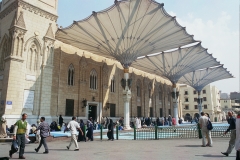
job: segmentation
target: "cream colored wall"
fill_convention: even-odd
[[[219,99],[220,101],[220,96],[219,91],[215,86],[207,85],[207,86],[202,89],[205,90],[206,90],[206,94],[203,94],[203,91],[201,91],[201,98],[206,97],[207,101],[202,100],[202,108],[205,113],[209,113],[212,121],[214,120],[214,117],[218,117],[218,118],[222,117],[215,111],[221,111],[220,104]],[[183,109],[182,108],[183,114],[184,117],[188,112],[193,118],[195,113],[198,113],[198,109],[195,109],[194,105],[197,105],[197,102],[194,102],[194,98],[198,98],[198,94],[193,94],[194,90],[192,87],[185,85],[181,86],[180,87],[180,97]],[[185,107],[185,105],[189,105],[189,110],[184,109]],[[185,91],[189,91],[188,92],[189,95],[184,95]],[[185,102],[185,97],[189,99],[189,102]],[[207,105],[207,109],[204,109],[204,105]],[[217,105],[218,107],[218,108],[216,108]],[[215,109],[219,109],[217,110]]]
[[[12,101],[12,109],[5,109],[6,104],[2,105],[0,111],[5,112],[8,118],[18,118],[24,111],[30,115],[40,116],[41,115],[50,116],[51,91],[52,79],[52,64],[46,64],[46,62],[49,58],[46,53],[46,46],[53,46],[54,40],[45,37],[50,26],[54,34],[57,28],[56,24],[57,16],[50,13],[56,13],[56,7],[51,9],[41,6],[39,0],[23,1],[16,1],[10,0],[7,5],[2,7],[0,14],[0,22],[1,44],[3,40],[2,35],[6,35],[13,38],[11,47],[9,43],[11,51],[10,56],[5,61],[5,67],[4,71],[0,71],[0,78],[2,75],[4,79],[0,80],[2,88],[0,88],[2,94],[1,101]],[[37,52],[38,59],[36,60],[37,66],[36,71],[30,71],[26,69],[27,58],[30,54],[29,53],[30,44],[35,40],[38,53]],[[33,110],[29,109],[23,109],[24,90],[29,90],[34,91],[34,106]],[[16,41],[17,37],[21,37],[23,40],[23,45],[18,45]],[[15,52],[19,46],[23,48],[22,56],[19,52]],[[23,17],[21,23],[17,24],[18,19],[22,16]],[[10,36],[10,32],[15,33]],[[36,78],[26,78],[30,76]],[[51,2],[56,0],[46,1],[47,2]]]

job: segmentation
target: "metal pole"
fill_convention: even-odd
[[[178,104],[176,92],[176,84],[173,84],[174,100],[173,98],[174,108],[174,113],[173,117],[175,118],[177,126],[178,124]]]
[[[155,125],[155,140],[157,140],[157,125]]]
[[[102,139],[103,134],[102,136],[103,132],[102,129],[103,131],[102,126],[101,124],[100,131],[100,137],[101,141]]]
[[[129,68],[124,68],[124,78],[126,81],[126,86],[123,92],[124,108],[124,129],[131,129],[129,123],[130,119],[129,115],[130,117],[129,112],[129,102],[131,98],[131,91],[129,87],[128,86],[129,72]]]
[[[116,140],[118,140],[118,135],[119,137],[118,132],[118,125],[116,125]]]
[[[136,140],[136,127],[134,125],[134,140]]]

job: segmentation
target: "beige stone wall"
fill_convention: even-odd
[[[74,99],[74,115],[76,116],[85,117],[86,113],[86,108],[82,109],[82,100],[87,98],[87,101],[92,101],[92,98],[95,97],[95,101],[103,104],[103,108],[102,116],[110,116],[110,109],[105,110],[106,103],[111,103],[116,104],[116,117],[124,116],[124,111],[122,93],[123,90],[120,83],[123,76],[122,66],[116,61],[105,58],[79,49],[61,42],[57,41],[55,43],[54,61],[53,78],[52,92],[51,115],[57,115],[61,114],[65,116],[66,99]],[[137,106],[142,106],[142,116],[150,116],[150,107],[153,107],[153,117],[160,116],[160,108],[163,108],[163,116],[169,115],[169,109],[171,109],[171,114],[173,114],[172,98],[168,98],[171,94],[171,86],[170,82],[160,77],[143,72],[133,68],[130,68],[130,78],[132,78],[132,85],[131,89],[133,97],[130,102],[130,116],[137,116]],[[97,90],[91,90],[89,86],[90,73],[93,68],[97,71]],[[72,64],[74,67],[75,72],[74,77],[74,86],[68,86],[68,67]],[[111,77],[115,76],[115,93],[110,92]],[[136,84],[138,79],[141,83],[141,96],[137,97],[137,88]],[[152,83],[151,104],[150,102],[148,87],[149,83]],[[87,66],[85,70],[82,69],[81,60],[85,62]],[[86,72],[86,76],[83,81],[81,77],[82,72]],[[159,100],[159,91],[162,91],[162,101]],[[107,82],[104,81],[107,76]],[[103,71],[107,69],[107,73]],[[58,109],[55,107],[58,106]]]
[[[4,57],[4,70],[0,70],[0,77],[4,77],[0,80],[1,102],[4,101],[4,105],[1,105],[0,109],[7,115],[13,116],[16,115],[16,117],[25,112],[31,115],[50,115],[51,92],[52,80],[52,62],[48,62],[51,57],[51,53],[47,51],[47,47],[49,48],[53,47],[54,41],[54,34],[57,28],[56,23],[56,5],[51,11],[45,7],[39,8],[38,3],[43,3],[38,0],[24,1],[9,0],[6,4],[2,2],[2,8],[0,14],[0,29],[1,37],[0,41],[1,49],[4,45],[3,44],[7,38],[8,51],[7,56],[0,49],[0,55]],[[33,109],[23,109],[24,93],[25,90],[34,91],[34,105]],[[6,109],[6,101],[12,101],[12,109]],[[29,69],[29,60],[30,58],[34,69]],[[33,59],[31,56],[31,48],[35,54]]]

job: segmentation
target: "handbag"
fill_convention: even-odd
[[[18,151],[19,146],[18,145],[17,141],[15,140],[13,140],[12,143],[11,148],[12,154]]]

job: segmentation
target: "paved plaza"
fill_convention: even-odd
[[[124,160],[135,160],[146,159],[153,160],[157,159],[176,160],[202,160],[206,159],[215,160],[231,160],[235,159],[236,150],[227,157],[222,156],[220,152],[227,149],[229,138],[214,138],[213,141],[213,147],[201,147],[201,140],[197,139],[175,139],[153,140],[143,141],[125,140],[121,140],[109,141],[105,140],[101,141],[97,139],[92,142],[79,142],[80,151],[74,151],[74,146],[69,150],[66,149],[66,147],[69,143],[69,141],[62,141],[50,142],[48,143],[50,151],[51,152],[47,155],[41,153],[45,150],[42,147],[39,153],[35,153],[34,148],[36,148],[38,144],[27,144],[25,151],[25,157],[30,160],[64,160],[77,159],[86,160],[90,159],[103,160],[109,159]],[[8,156],[8,152],[10,148],[10,143],[0,143],[0,157]],[[18,158],[18,154],[14,154],[13,159]]]

